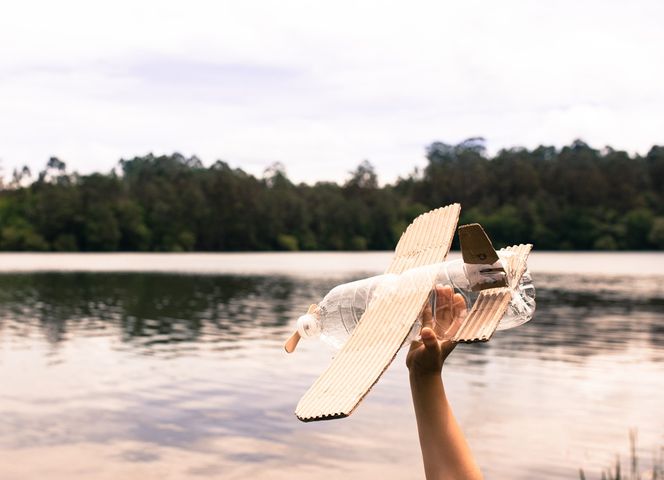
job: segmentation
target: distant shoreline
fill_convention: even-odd
[[[579,139],[560,149],[544,145],[530,150],[517,147],[488,156],[483,139],[473,138],[456,145],[434,142],[427,149],[428,166],[390,184],[381,186],[372,163],[363,160],[344,183],[320,182],[313,185],[291,183],[282,164],[275,163],[259,178],[219,161],[206,168],[196,156],[187,158],[179,154],[137,157],[121,161],[113,172],[81,175],[67,171],[65,162],[53,156],[43,170],[33,175],[27,167],[14,172],[11,183],[0,187],[0,251],[125,252],[348,251],[378,251],[392,249],[413,219],[424,212],[457,202],[462,206],[458,224],[481,223],[496,246],[531,243],[541,250],[570,251],[641,251],[664,250],[664,146],[653,146],[645,156],[633,155],[606,147],[598,151]]]
[[[362,275],[381,274],[394,254],[390,251],[358,252],[335,252],[222,252],[154,253],[131,252],[95,253],[88,252],[72,253],[34,253],[28,252],[0,253],[0,274],[13,273],[64,272],[159,273],[231,275],[276,275],[306,277]],[[646,276],[663,276],[664,252],[586,252],[582,251],[564,252],[540,251],[535,250],[528,261],[532,273],[539,274],[568,274],[568,266],[572,261],[576,273],[583,272],[589,275]],[[459,258],[459,253],[452,251],[448,259]]]

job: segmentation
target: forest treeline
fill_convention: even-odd
[[[206,168],[197,157],[148,155],[120,161],[117,168],[106,174],[81,175],[67,171],[65,162],[52,157],[43,170],[33,177],[27,168],[15,171],[12,180],[0,187],[0,250],[18,251],[220,251],[281,250],[392,250],[405,227],[420,213],[454,202],[463,204],[461,223],[481,222],[497,246],[532,241],[538,249],[631,250],[664,248],[664,146],[653,146],[645,156],[635,156],[607,147],[599,151],[578,140],[561,149],[543,146],[530,150],[522,148],[505,149],[489,157],[482,139],[472,138],[454,146],[436,141],[427,148],[427,166],[389,185],[379,186],[373,166],[365,160],[350,174],[345,184],[319,182],[313,185],[291,183],[282,165],[274,163],[260,179],[220,161]]]

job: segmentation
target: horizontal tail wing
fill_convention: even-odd
[[[485,342],[489,340],[497,328],[498,324],[505,312],[511,298],[511,294],[508,288],[495,288],[481,291],[477,299],[463,323],[452,338],[453,342],[460,343]]]
[[[461,326],[452,339],[455,342],[484,342],[489,340],[495,331],[507,308],[511,299],[511,290],[517,288],[519,282],[527,267],[527,258],[532,248],[532,244],[522,244],[504,248],[499,252],[508,252],[512,254],[506,257],[506,268],[508,288],[492,288],[481,291],[474,305]]]

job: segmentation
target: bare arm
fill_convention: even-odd
[[[407,363],[410,373],[410,383],[425,471],[427,480],[452,479],[474,480],[482,479],[482,475],[473,457],[472,453],[454,416],[446,396],[441,373],[444,360],[454,348],[454,343],[438,340],[436,333],[441,337],[443,332],[453,330],[458,327],[459,318],[465,310],[465,301],[461,295],[454,295],[451,287],[439,287],[435,288],[437,295],[436,321],[434,324],[430,310],[425,313],[422,332],[422,342],[413,342],[407,357]]]

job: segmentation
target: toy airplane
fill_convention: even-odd
[[[395,250],[395,255],[386,273],[400,274],[398,278],[404,278],[403,288],[395,288],[371,301],[349,338],[330,365],[301,398],[294,413],[304,422],[347,417],[352,413],[390,364],[412,329],[436,282],[435,271],[419,268],[445,261],[450,249],[460,212],[460,204],[452,204],[424,214],[415,219],[402,235]],[[512,296],[511,291],[517,287],[526,269],[526,260],[533,245],[517,245],[502,250],[510,253],[505,262],[505,274],[496,281],[474,288],[479,294],[472,307],[451,340],[455,342],[471,342],[488,341],[496,329],[507,308]],[[459,227],[459,235],[464,264],[492,265],[500,258],[482,228],[477,223]],[[297,331],[286,341],[285,348],[290,354],[295,348],[301,336]],[[406,280],[411,269],[420,269],[413,286],[413,274]]]

